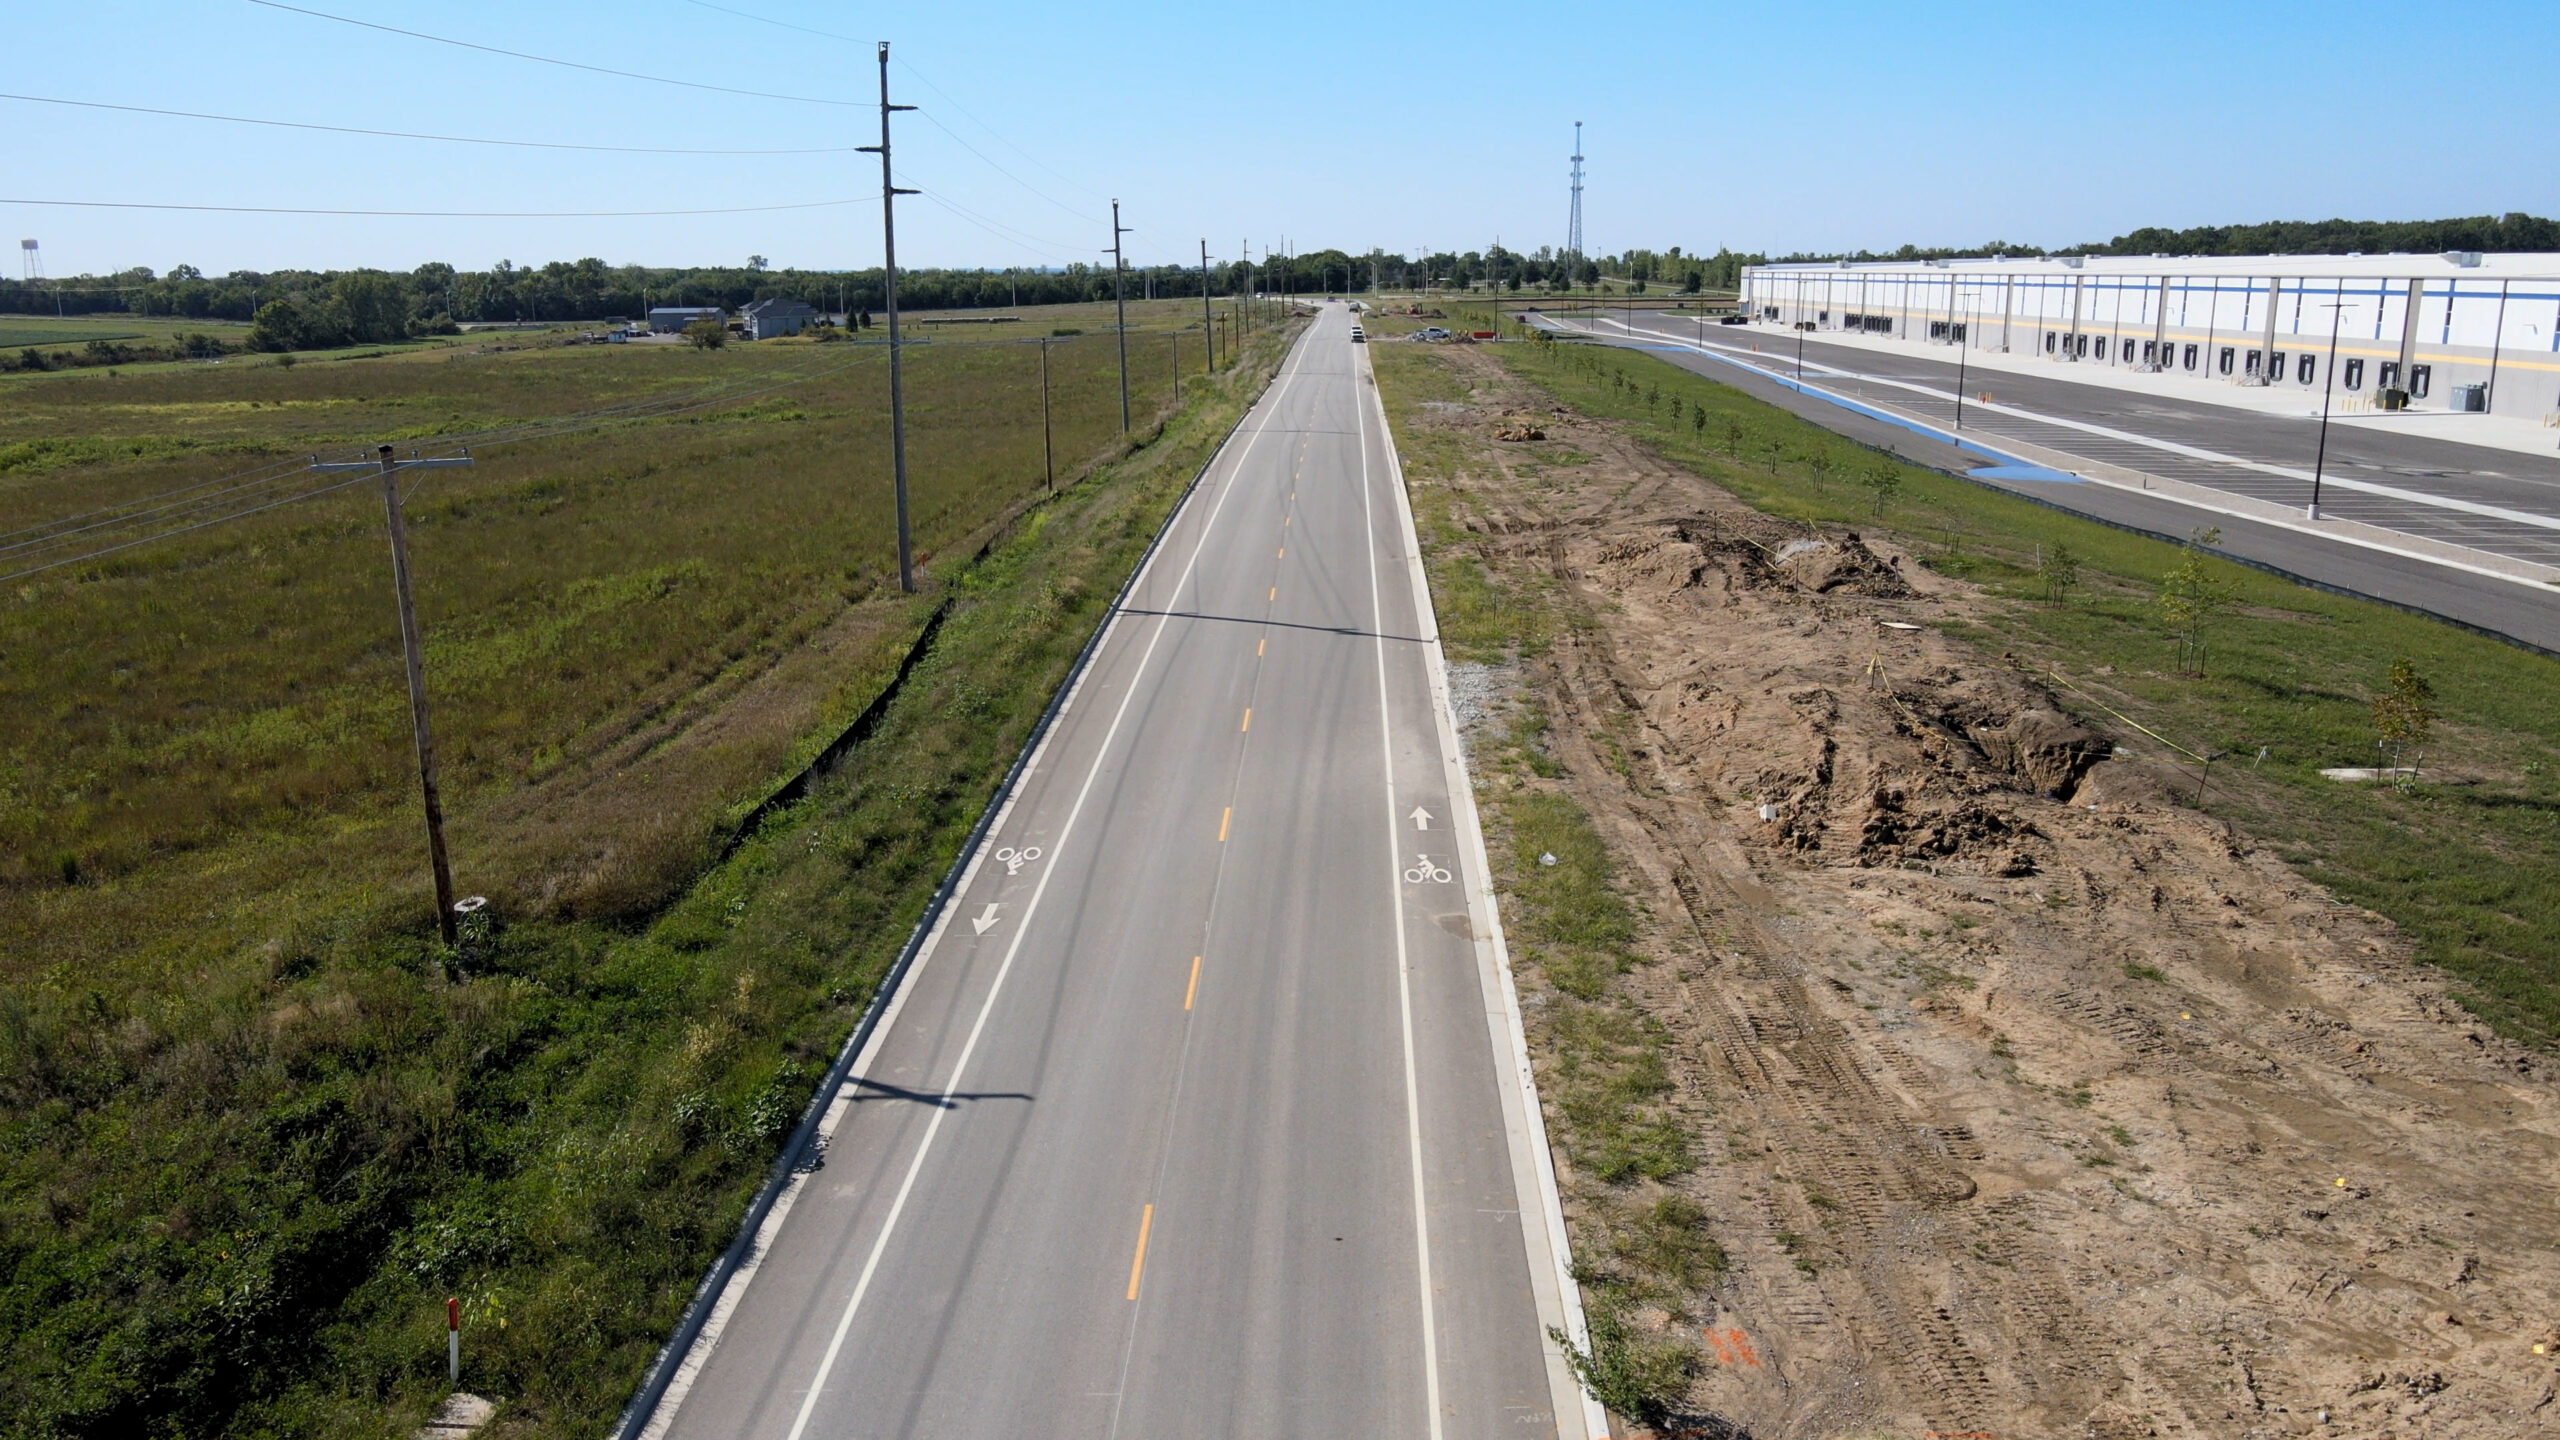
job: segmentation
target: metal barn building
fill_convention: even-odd
[[[2441,255],[2212,257],[2097,257],[1764,265],[1745,269],[1744,309],[1755,321],[2040,357],[2057,364],[2101,365],[2217,383],[2333,391],[2342,410],[2409,407],[2547,416],[2560,411],[2560,254],[2449,253]]]
[[[703,319],[722,324],[725,320],[725,312],[717,306],[673,306],[651,308],[648,313],[648,322],[652,332],[660,334],[682,333],[690,324]]]

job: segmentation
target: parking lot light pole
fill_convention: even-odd
[[[2329,303],[2333,313],[2332,334],[2324,377],[2323,406],[2313,480],[2312,495],[2306,517],[2315,521],[2320,518],[2320,499],[2325,460],[2326,435],[2329,427],[2339,335],[2344,303],[2341,299]]]
[[[1965,395],[1967,351],[1972,314],[1968,309],[1965,322],[1955,338],[1959,351],[1959,373],[1956,388],[1954,429],[1962,430],[1962,412]]]

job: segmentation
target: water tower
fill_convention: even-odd
[[[43,279],[44,275],[38,240],[31,238],[21,240],[22,262],[22,278],[30,282]]]

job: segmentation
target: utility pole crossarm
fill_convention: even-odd
[[[901,593],[915,593],[913,571],[904,432],[900,332],[894,235],[894,200],[897,195],[918,193],[895,186],[891,152],[891,114],[916,107],[891,104],[888,77],[890,42],[880,41],[877,46],[881,138],[878,147],[859,147],[879,154],[882,168],[883,234],[884,241],[883,296],[888,340],[897,553]]]

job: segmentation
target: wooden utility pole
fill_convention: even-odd
[[[310,469],[323,472],[363,471],[378,465],[386,513],[399,627],[403,646],[414,739],[420,774],[440,937],[448,948],[457,942],[457,926],[452,879],[444,836],[437,767],[424,685],[422,646],[414,601],[397,475],[403,469],[472,465],[469,456],[397,462],[393,445],[379,446],[376,462],[312,462]]]
[[[881,159],[884,238],[884,308],[887,319],[892,420],[893,462],[898,565],[902,593],[914,593],[916,588],[913,577],[904,435],[896,262],[894,248],[894,197],[919,192],[895,187],[891,161],[890,114],[917,107],[890,104],[887,71],[891,44],[878,41],[881,142],[877,147],[857,147],[863,153],[878,153]]]
[[[1131,430],[1125,311],[1125,269],[1122,250],[1122,237],[1127,231],[1120,223],[1119,203],[1116,198],[1112,202],[1114,243],[1111,249],[1114,259],[1115,286],[1116,332],[1118,341],[1121,415],[1124,436]]]
[[[1041,404],[1043,421],[1044,473],[1046,488],[1053,493],[1055,484],[1049,368],[1049,351],[1051,340],[1044,338],[1039,342],[1040,351]]]

